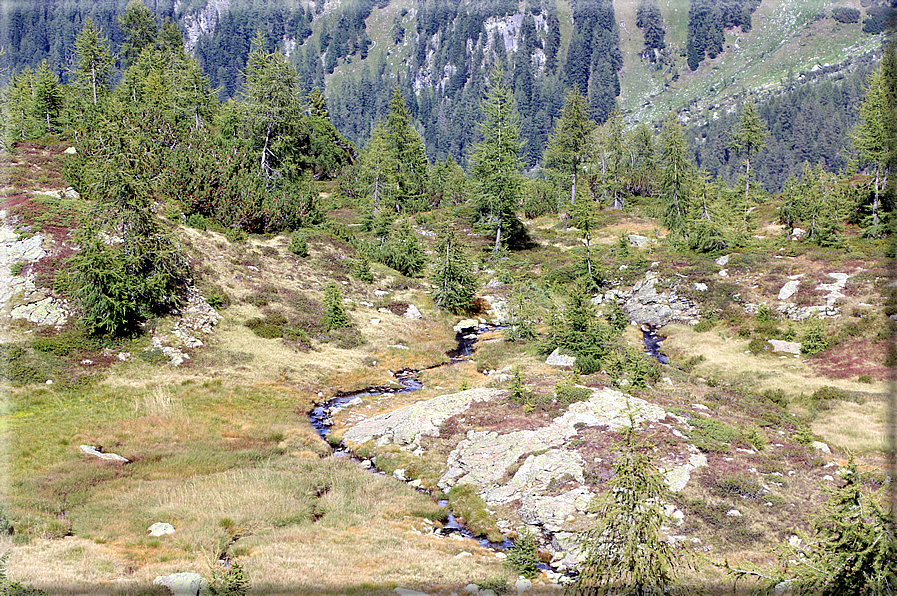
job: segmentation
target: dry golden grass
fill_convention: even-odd
[[[694,374],[701,377],[725,380],[759,392],[766,390],[779,390],[792,397],[802,394],[809,394],[823,386],[832,386],[843,390],[873,393],[883,393],[887,391],[886,383],[863,384],[852,380],[836,380],[817,377],[803,357],[764,355],[759,356],[747,353],[749,341],[725,336],[718,331],[698,332],[687,326],[671,325],[663,328],[667,338],[661,349],[675,361],[703,355],[704,360],[695,367]]]
[[[838,402],[831,408],[818,416],[811,426],[811,430],[842,451],[859,455],[884,452],[887,447],[887,403],[883,401],[870,401],[863,404],[848,402]]]

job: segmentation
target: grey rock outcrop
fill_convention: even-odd
[[[477,388],[417,402],[361,421],[343,434],[343,440],[348,443],[361,444],[375,439],[379,444],[393,443],[412,450],[418,447],[421,436],[439,436],[439,426],[448,418],[467,409],[472,403],[493,400],[501,396],[504,392],[498,389],[484,388]]]
[[[417,307],[413,304],[409,304],[403,316],[403,317],[411,319],[421,319],[422,315]]]
[[[634,234],[630,234],[628,238],[629,243],[634,246],[639,247],[645,246],[649,241],[648,237]]]
[[[791,280],[786,283],[783,286],[780,290],[778,296],[778,300],[782,301],[790,299],[798,290],[800,284],[800,280]]]
[[[622,309],[632,323],[658,328],[671,323],[696,324],[700,315],[698,307],[688,299],[677,294],[675,287],[659,293],[655,286],[660,281],[654,271],[648,271],[644,279],[635,284],[631,293],[622,305]]]

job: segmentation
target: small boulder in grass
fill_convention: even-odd
[[[172,596],[200,596],[209,583],[199,574],[187,572],[185,573],[177,573],[165,576],[159,576],[154,579],[153,583],[156,585],[161,585],[168,588]]]
[[[174,533],[175,529],[171,524],[162,522],[156,522],[148,528],[149,535],[154,537],[158,537]]]

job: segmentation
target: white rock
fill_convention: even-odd
[[[414,304],[409,304],[407,309],[403,316],[403,317],[411,319],[421,319],[422,315],[418,309]]]
[[[154,579],[153,583],[156,585],[162,585],[166,587],[170,590],[172,596],[198,596],[207,584],[206,580],[198,574],[194,573],[177,573],[166,576],[159,576]]]
[[[460,558],[469,557],[473,556],[471,552],[463,551],[454,556],[456,557],[454,558]]]
[[[824,481],[832,482],[834,481],[834,477],[830,475],[824,475],[823,478]]]
[[[718,275],[721,277],[725,278],[729,277],[729,275],[727,269],[723,269],[719,271]]]
[[[781,340],[774,340],[768,340],[768,342],[772,347],[772,351],[775,353],[800,354],[801,348],[801,344],[797,342],[792,342]]]
[[[371,318],[369,322],[373,325],[377,325],[380,324],[381,320],[382,319],[376,318]]]
[[[780,290],[778,296],[778,300],[782,301],[787,300],[793,296],[797,291],[800,284],[800,280],[791,280],[786,283]]]
[[[727,517],[742,517],[742,515],[740,511],[736,509],[730,509],[726,514]]]
[[[174,533],[175,529],[171,524],[162,522],[157,522],[148,527],[148,532],[150,536],[158,537],[161,536]]]
[[[410,589],[402,588],[396,588],[394,590],[395,593],[400,596],[430,596],[426,593]]]
[[[812,448],[819,451],[830,454],[831,452],[829,447],[826,443],[818,441],[814,441],[810,444]]]
[[[730,255],[719,256],[715,261],[715,263],[721,267],[725,267],[728,263],[730,258]]]
[[[575,363],[576,358],[574,356],[562,355],[560,352],[560,348],[556,348],[548,357],[545,362],[548,366],[567,367],[572,367]]]
[[[86,454],[91,455],[100,459],[111,461],[118,461],[126,463],[129,463],[129,460],[115,453],[107,453],[99,451],[96,447],[88,445],[80,445],[79,447],[82,452]]]
[[[532,588],[532,583],[529,579],[522,577],[518,577],[515,583],[514,587],[518,596],[522,595],[527,591]]]
[[[696,291],[704,292],[708,290],[708,286],[704,283],[696,282],[693,286]]]

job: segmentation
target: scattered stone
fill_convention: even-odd
[[[778,300],[782,301],[787,300],[793,296],[797,291],[800,284],[800,280],[789,280],[780,290],[778,296]]]
[[[714,260],[716,264],[721,267],[725,267],[728,263],[730,258],[730,255],[723,255]]]
[[[742,517],[742,515],[740,511],[736,509],[730,509],[730,510],[726,512],[726,516],[729,517]]]
[[[422,315],[418,309],[414,304],[409,304],[406,311],[402,316],[409,319],[421,319]]]
[[[705,292],[708,290],[708,286],[704,283],[696,282],[693,286],[696,291]]]
[[[80,194],[72,187],[68,187],[62,191],[62,198],[73,200],[76,200],[80,199]]]
[[[471,552],[465,551],[463,551],[454,556],[456,557],[454,558],[460,558],[469,557],[473,556]]]
[[[374,306],[374,304],[370,302],[366,301],[359,301],[360,306],[364,306],[369,308],[373,308]]]
[[[408,480],[408,479],[405,473],[405,469],[399,468],[393,471],[393,477],[399,480],[404,482]]]
[[[576,359],[574,356],[564,355],[560,354],[560,348],[556,348],[548,357],[545,361],[546,365],[560,367],[573,367]]]
[[[380,324],[381,320],[382,319],[376,318],[371,318],[370,320],[370,324],[375,325],[376,325]]]
[[[645,246],[649,241],[648,237],[634,234],[630,234],[628,238],[629,243],[634,246],[639,247]]]
[[[793,580],[785,580],[775,585],[773,589],[773,593],[777,595],[781,595],[791,591],[792,589]]]
[[[159,576],[154,579],[153,584],[167,587],[170,591],[172,596],[199,596],[203,590],[207,587],[207,581],[197,573],[187,573],[177,573],[166,576]]]
[[[495,289],[503,286],[502,282],[497,279],[498,278],[492,278],[484,287],[487,289]]]
[[[807,234],[806,230],[802,229],[798,227],[793,228],[790,236],[792,240],[799,240],[803,238]]]
[[[466,585],[464,589],[464,592],[471,594],[477,594],[479,590],[479,586],[477,584],[471,583],[467,585]]]
[[[171,524],[162,522],[156,522],[149,527],[148,530],[150,536],[157,537],[166,535],[171,534],[175,532],[175,528]]]
[[[718,274],[719,276],[725,278],[729,277],[729,273],[728,273],[727,269],[723,269],[718,272]]]
[[[772,347],[772,351],[776,353],[801,354],[801,344],[797,342],[790,342],[782,340],[768,340],[768,342]]]
[[[73,155],[77,154],[77,150],[74,146],[66,148],[63,153]]]
[[[391,348],[403,350],[409,350],[411,349],[407,346],[400,344],[390,344],[386,347]]]
[[[114,453],[108,453],[100,451],[100,449],[96,447],[88,445],[80,445],[79,448],[83,453],[108,461],[117,461],[125,463],[130,463],[130,461],[122,456]]]
[[[388,295],[389,293],[388,291],[378,290],[374,290],[374,295],[378,297],[382,297]]]
[[[116,355],[116,356],[118,360],[125,362],[130,360],[131,358],[131,353],[129,352],[121,352]]]
[[[701,410],[709,411],[710,409],[709,407],[703,404],[697,403],[693,403],[695,404],[691,404],[691,407],[696,409]]]

